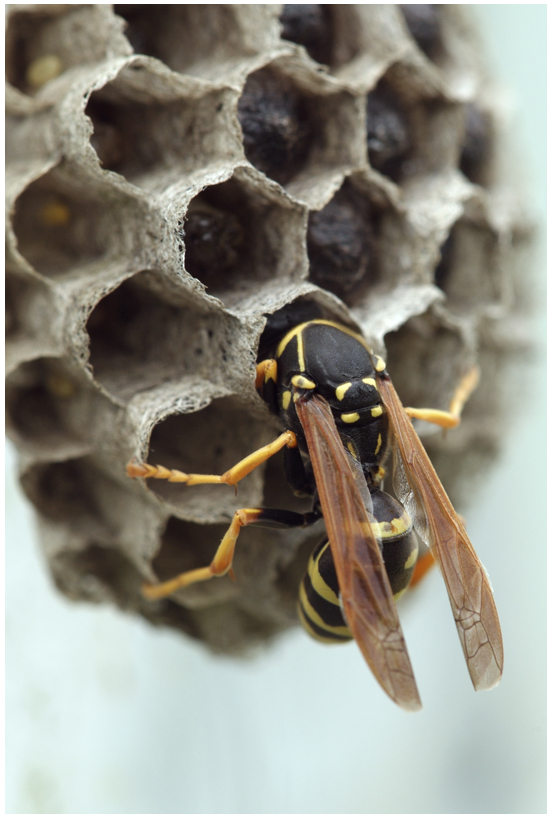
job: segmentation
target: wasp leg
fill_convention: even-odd
[[[456,427],[460,423],[461,417],[461,413],[465,404],[475,389],[478,384],[480,375],[479,368],[475,365],[462,379],[457,388],[451,401],[449,411],[443,411],[425,408],[416,408],[406,407],[405,410],[409,417],[424,420],[435,424],[445,429],[450,429]]]
[[[277,362],[273,359],[266,359],[256,365],[256,377],[255,386],[257,390],[260,390],[264,384],[271,380],[276,383],[277,379]]]
[[[431,552],[427,551],[419,557],[415,566],[409,585],[408,589],[413,589],[426,575],[430,569],[434,566],[435,562]]]
[[[273,359],[267,359],[256,365],[256,376],[255,387],[271,411],[277,416],[279,411],[278,400],[277,373],[278,373],[277,362]]]
[[[231,524],[223,538],[210,565],[205,567],[187,571],[167,581],[156,584],[146,583],[142,585],[142,593],[147,599],[154,600],[169,596],[178,590],[195,583],[232,572],[232,564],[236,542],[242,527],[253,525],[275,528],[289,528],[309,526],[320,518],[320,514],[312,511],[304,514],[285,510],[268,509],[257,508],[236,510]]]
[[[181,482],[189,486],[201,484],[225,484],[233,486],[285,446],[292,447],[297,447],[296,435],[290,431],[286,431],[274,441],[251,454],[221,475],[186,474],[178,470],[172,470],[159,465],[154,466],[146,463],[129,462],[127,466],[127,475],[132,478],[154,478],[165,479],[171,482]]]

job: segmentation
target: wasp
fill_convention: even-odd
[[[208,483],[234,485],[278,451],[283,451],[286,477],[294,493],[314,499],[309,513],[270,509],[238,509],[210,565],[189,571],[163,583],[143,585],[143,594],[150,599],[165,597],[190,584],[231,572],[236,542],[242,527],[253,525],[273,527],[306,527],[323,517],[328,537],[313,552],[299,592],[299,618],[309,633],[319,640],[336,643],[354,638],[377,681],[396,704],[413,712],[422,706],[395,603],[411,583],[416,566],[420,577],[431,563],[426,558],[418,559],[417,531],[443,575],[472,683],[476,690],[490,689],[499,683],[504,665],[501,629],[489,579],[467,535],[463,522],[455,511],[410,420],[422,418],[446,429],[459,424],[461,410],[477,383],[478,371],[472,368],[459,385],[448,411],[403,407],[381,357],[373,353],[361,334],[328,319],[314,319],[295,325],[278,340],[272,356],[256,364],[256,388],[279,417],[284,431],[276,440],[254,452],[220,476],[193,474],[131,461],[126,469],[130,477],[157,478],[193,485]],[[383,491],[384,464],[391,451],[393,458],[393,485],[397,500]]]

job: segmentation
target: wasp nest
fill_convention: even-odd
[[[132,457],[192,472],[220,473],[276,435],[278,425],[254,390],[254,368],[267,316],[287,307],[291,315],[313,312],[360,328],[377,351],[385,355],[398,392],[406,405],[446,407],[460,376],[477,360],[483,377],[457,432],[424,439],[456,501],[464,480],[472,485],[498,447],[502,401],[498,368],[514,338],[511,308],[513,297],[512,253],[520,222],[501,185],[497,133],[500,121],[478,60],[478,46],[460,7],[453,5],[20,5],[9,6],[7,29],[8,119],[7,403],[10,434],[19,449],[22,486],[37,510],[44,550],[57,587],[71,599],[111,600],[157,624],[168,624],[222,651],[238,651],[295,623],[296,592],[310,552],[322,530],[281,532],[250,528],[241,534],[235,561],[236,581],[223,577],[181,591],[168,600],[147,602],[139,585],[209,563],[236,507],[266,506],[298,509],[277,457],[239,483],[238,498],[229,486],[191,487],[127,479],[125,465]]]

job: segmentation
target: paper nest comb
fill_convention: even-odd
[[[446,407],[458,379],[477,360],[482,370],[481,385],[466,409],[461,427],[446,438],[428,435],[424,440],[453,499],[478,479],[500,445],[502,405],[499,366],[516,342],[514,251],[522,222],[503,184],[497,135],[502,125],[478,58],[478,44],[460,6],[334,5],[19,5],[8,9],[7,228],[7,400],[9,433],[19,449],[22,487],[36,508],[44,551],[57,586],[69,598],[111,602],[200,639],[218,651],[237,652],[296,623],[296,590],[321,527],[295,533],[251,528],[241,534],[234,564],[236,581],[226,577],[193,586],[167,600],[148,602],[140,595],[140,584],[209,563],[236,507],[260,506],[305,509],[287,488],[278,456],[240,483],[237,497],[229,486],[193,487],[128,480],[124,467],[131,457],[191,472],[219,473],[276,436],[278,425],[254,390],[254,366],[267,315],[292,304],[357,327],[386,359],[397,389],[406,405]]]

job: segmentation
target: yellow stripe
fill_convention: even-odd
[[[382,443],[382,438],[381,434],[378,434],[377,443],[377,444],[374,455],[375,454],[376,456],[380,450]]]
[[[415,563],[417,559],[418,555],[418,546],[415,546],[404,565],[404,570],[410,569]]]
[[[297,375],[293,376],[291,381],[294,386],[301,389],[316,389],[316,383],[302,375]]]
[[[375,369],[377,372],[381,372],[385,370],[386,368],[386,364],[383,359],[379,356],[375,354],[373,354],[374,364]]]
[[[351,386],[352,382],[347,382],[338,386],[335,391],[337,399],[340,401],[342,401],[346,393]]]
[[[390,522],[385,521],[378,524],[380,538],[385,539],[385,538],[396,537],[408,531],[411,527],[411,520],[406,511],[405,510],[400,518],[395,518]],[[375,526],[373,522],[373,532],[375,528]]]
[[[300,587],[300,601],[303,608],[308,617],[318,626],[333,634],[349,637],[351,633],[348,627],[336,627],[328,626],[318,614],[309,602],[307,598],[303,584]]]
[[[310,623],[306,618],[300,606],[298,606],[298,612],[301,623],[304,628],[309,634],[313,638],[318,641],[325,643],[332,644],[336,644],[336,640],[330,637],[325,637],[314,631]],[[348,637],[352,637],[350,632]]]
[[[313,320],[300,324],[288,332],[280,343],[277,349],[277,357],[280,357],[288,343],[297,335],[301,336],[301,334],[307,325],[315,324],[331,326],[343,332],[356,339],[373,356],[372,352],[364,338],[359,334],[340,324],[329,320]],[[306,368],[303,362],[303,346],[300,360],[299,341],[298,343],[298,358],[300,362],[300,369],[304,370]],[[383,361],[377,357],[381,363]]]
[[[282,395],[282,405],[284,410],[287,410],[290,403],[291,397],[291,392],[289,391],[284,391]]]
[[[320,574],[319,565],[319,561],[325,551],[324,549],[317,558],[316,563],[311,556],[308,567],[308,572],[312,586],[318,595],[330,603],[339,607],[340,605],[338,597],[330,587],[326,583]]]

